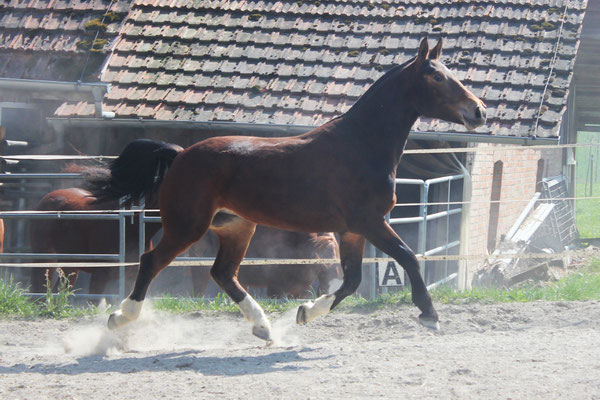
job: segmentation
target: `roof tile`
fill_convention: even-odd
[[[128,15],[121,27],[120,21],[110,24],[110,31],[122,28],[102,79],[114,85],[105,102],[119,115],[161,119],[230,120],[253,122],[319,124],[345,111],[385,70],[414,56],[422,36],[445,37],[443,60],[469,86],[489,104],[490,123],[487,132],[517,135],[530,134],[540,105],[558,33],[557,24],[562,14],[549,12],[551,7],[562,7],[562,0],[538,0],[532,8],[526,0],[459,2],[445,2],[441,0],[412,0],[408,2],[356,0],[323,3],[309,2],[198,0],[139,0],[117,2],[114,8]],[[64,49],[77,52],[76,44],[85,32],[82,25],[107,7],[103,0],[41,2],[12,0],[0,19],[0,71],[5,71],[12,63],[2,56],[2,49]],[[564,107],[580,30],[565,29],[554,70],[555,74],[544,102],[548,108],[542,115],[540,133],[556,136],[559,117]],[[418,129],[465,131],[461,126],[441,122],[419,121]],[[567,16],[569,27],[581,24],[584,4],[572,3]],[[61,116],[86,110],[66,105],[60,108]],[[25,26],[46,31],[32,38]],[[65,18],[67,7],[86,10]]]

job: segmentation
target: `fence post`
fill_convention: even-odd
[[[119,213],[119,261],[121,264],[125,263],[126,247],[125,237],[126,227],[126,217],[123,213]],[[125,297],[125,266],[121,265],[119,268],[119,296],[122,301]]]
[[[596,180],[594,176],[594,156],[593,153],[590,157],[590,196],[591,198],[594,194],[594,183]]]
[[[417,252],[423,256],[424,256],[426,251],[427,220],[428,208],[428,204],[429,182],[425,181],[421,187],[420,202],[420,216],[423,218],[419,225],[418,236],[418,245]],[[419,261],[420,267],[420,272],[423,279],[425,282],[425,260]]]
[[[376,263],[368,263],[362,265],[362,281],[361,285],[362,287],[360,291],[366,298],[371,299],[375,298],[377,293],[376,286],[377,288]],[[371,243],[367,242],[364,253],[366,258],[375,258],[375,247]]]
[[[139,202],[139,207],[140,211],[138,219],[139,239],[138,246],[138,261],[142,255],[145,251],[145,200],[143,196]]]

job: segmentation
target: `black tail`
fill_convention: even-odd
[[[126,205],[144,196],[147,204],[151,202],[153,195],[158,189],[167,170],[177,155],[184,149],[180,146],[159,141],[154,141],[146,139],[139,139],[129,143],[117,158],[104,167],[85,167],[79,168],[87,182],[89,191],[96,197],[98,202],[123,198]]]

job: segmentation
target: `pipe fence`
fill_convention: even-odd
[[[457,273],[448,274],[448,261],[473,260],[487,260],[513,258],[535,258],[544,259],[579,256],[580,252],[571,250],[555,254],[540,253],[514,254],[471,254],[449,255],[448,250],[460,246],[460,240],[449,241],[449,223],[447,223],[445,244],[427,249],[427,223],[444,217],[447,221],[451,216],[461,214],[464,205],[480,203],[529,203],[531,199],[509,200],[450,201],[450,186],[452,182],[464,179],[462,174],[425,180],[413,179],[396,179],[396,185],[417,185],[420,189],[420,202],[397,204],[393,207],[419,206],[418,216],[399,218],[387,218],[391,225],[418,224],[418,235],[417,258],[420,264],[421,274],[424,275],[426,261],[446,261],[445,277],[429,286],[434,287],[457,278]],[[145,249],[145,223],[160,223],[160,217],[147,216],[146,213],[159,210],[145,210],[142,205],[128,210],[52,211],[8,211],[0,212],[0,218],[9,219],[70,219],[115,220],[119,221],[119,252],[114,254],[46,254],[20,253],[0,254],[0,260],[19,260],[13,263],[0,263],[0,267],[31,267],[52,268],[61,266],[68,267],[119,267],[119,293],[115,296],[125,298],[125,268],[139,263],[125,263],[125,230],[126,218],[139,213],[139,243],[140,255]],[[590,147],[598,147],[598,144],[564,144],[558,145],[505,146],[474,147],[405,150],[405,154],[463,153],[486,151],[531,150],[555,150],[563,148]],[[43,161],[70,160],[111,160],[117,156],[22,155],[10,156],[0,156],[1,160],[10,161],[30,160]],[[285,265],[339,263],[339,259],[245,259],[241,265]],[[53,173],[2,173],[0,177],[0,182],[7,180],[52,179],[81,179],[81,174]],[[174,266],[210,266],[215,259],[204,257],[178,257],[170,264]],[[431,186],[444,183],[448,184],[448,201],[432,202],[428,200]],[[395,261],[388,257],[368,257],[363,259],[364,264],[374,264]],[[573,197],[548,200],[536,198],[536,201],[563,201],[600,199],[600,195],[595,197]],[[66,262],[24,263],[22,259],[35,260],[65,260]],[[429,214],[430,206],[445,206],[446,210]],[[72,262],[68,260],[90,260],[87,262]],[[370,274],[375,275],[375,268]],[[461,206],[456,208],[450,206]]]

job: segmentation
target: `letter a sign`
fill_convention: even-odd
[[[394,261],[390,261],[386,262],[378,262],[378,270],[379,286],[385,287],[396,286],[404,286],[404,270],[399,264]]]

